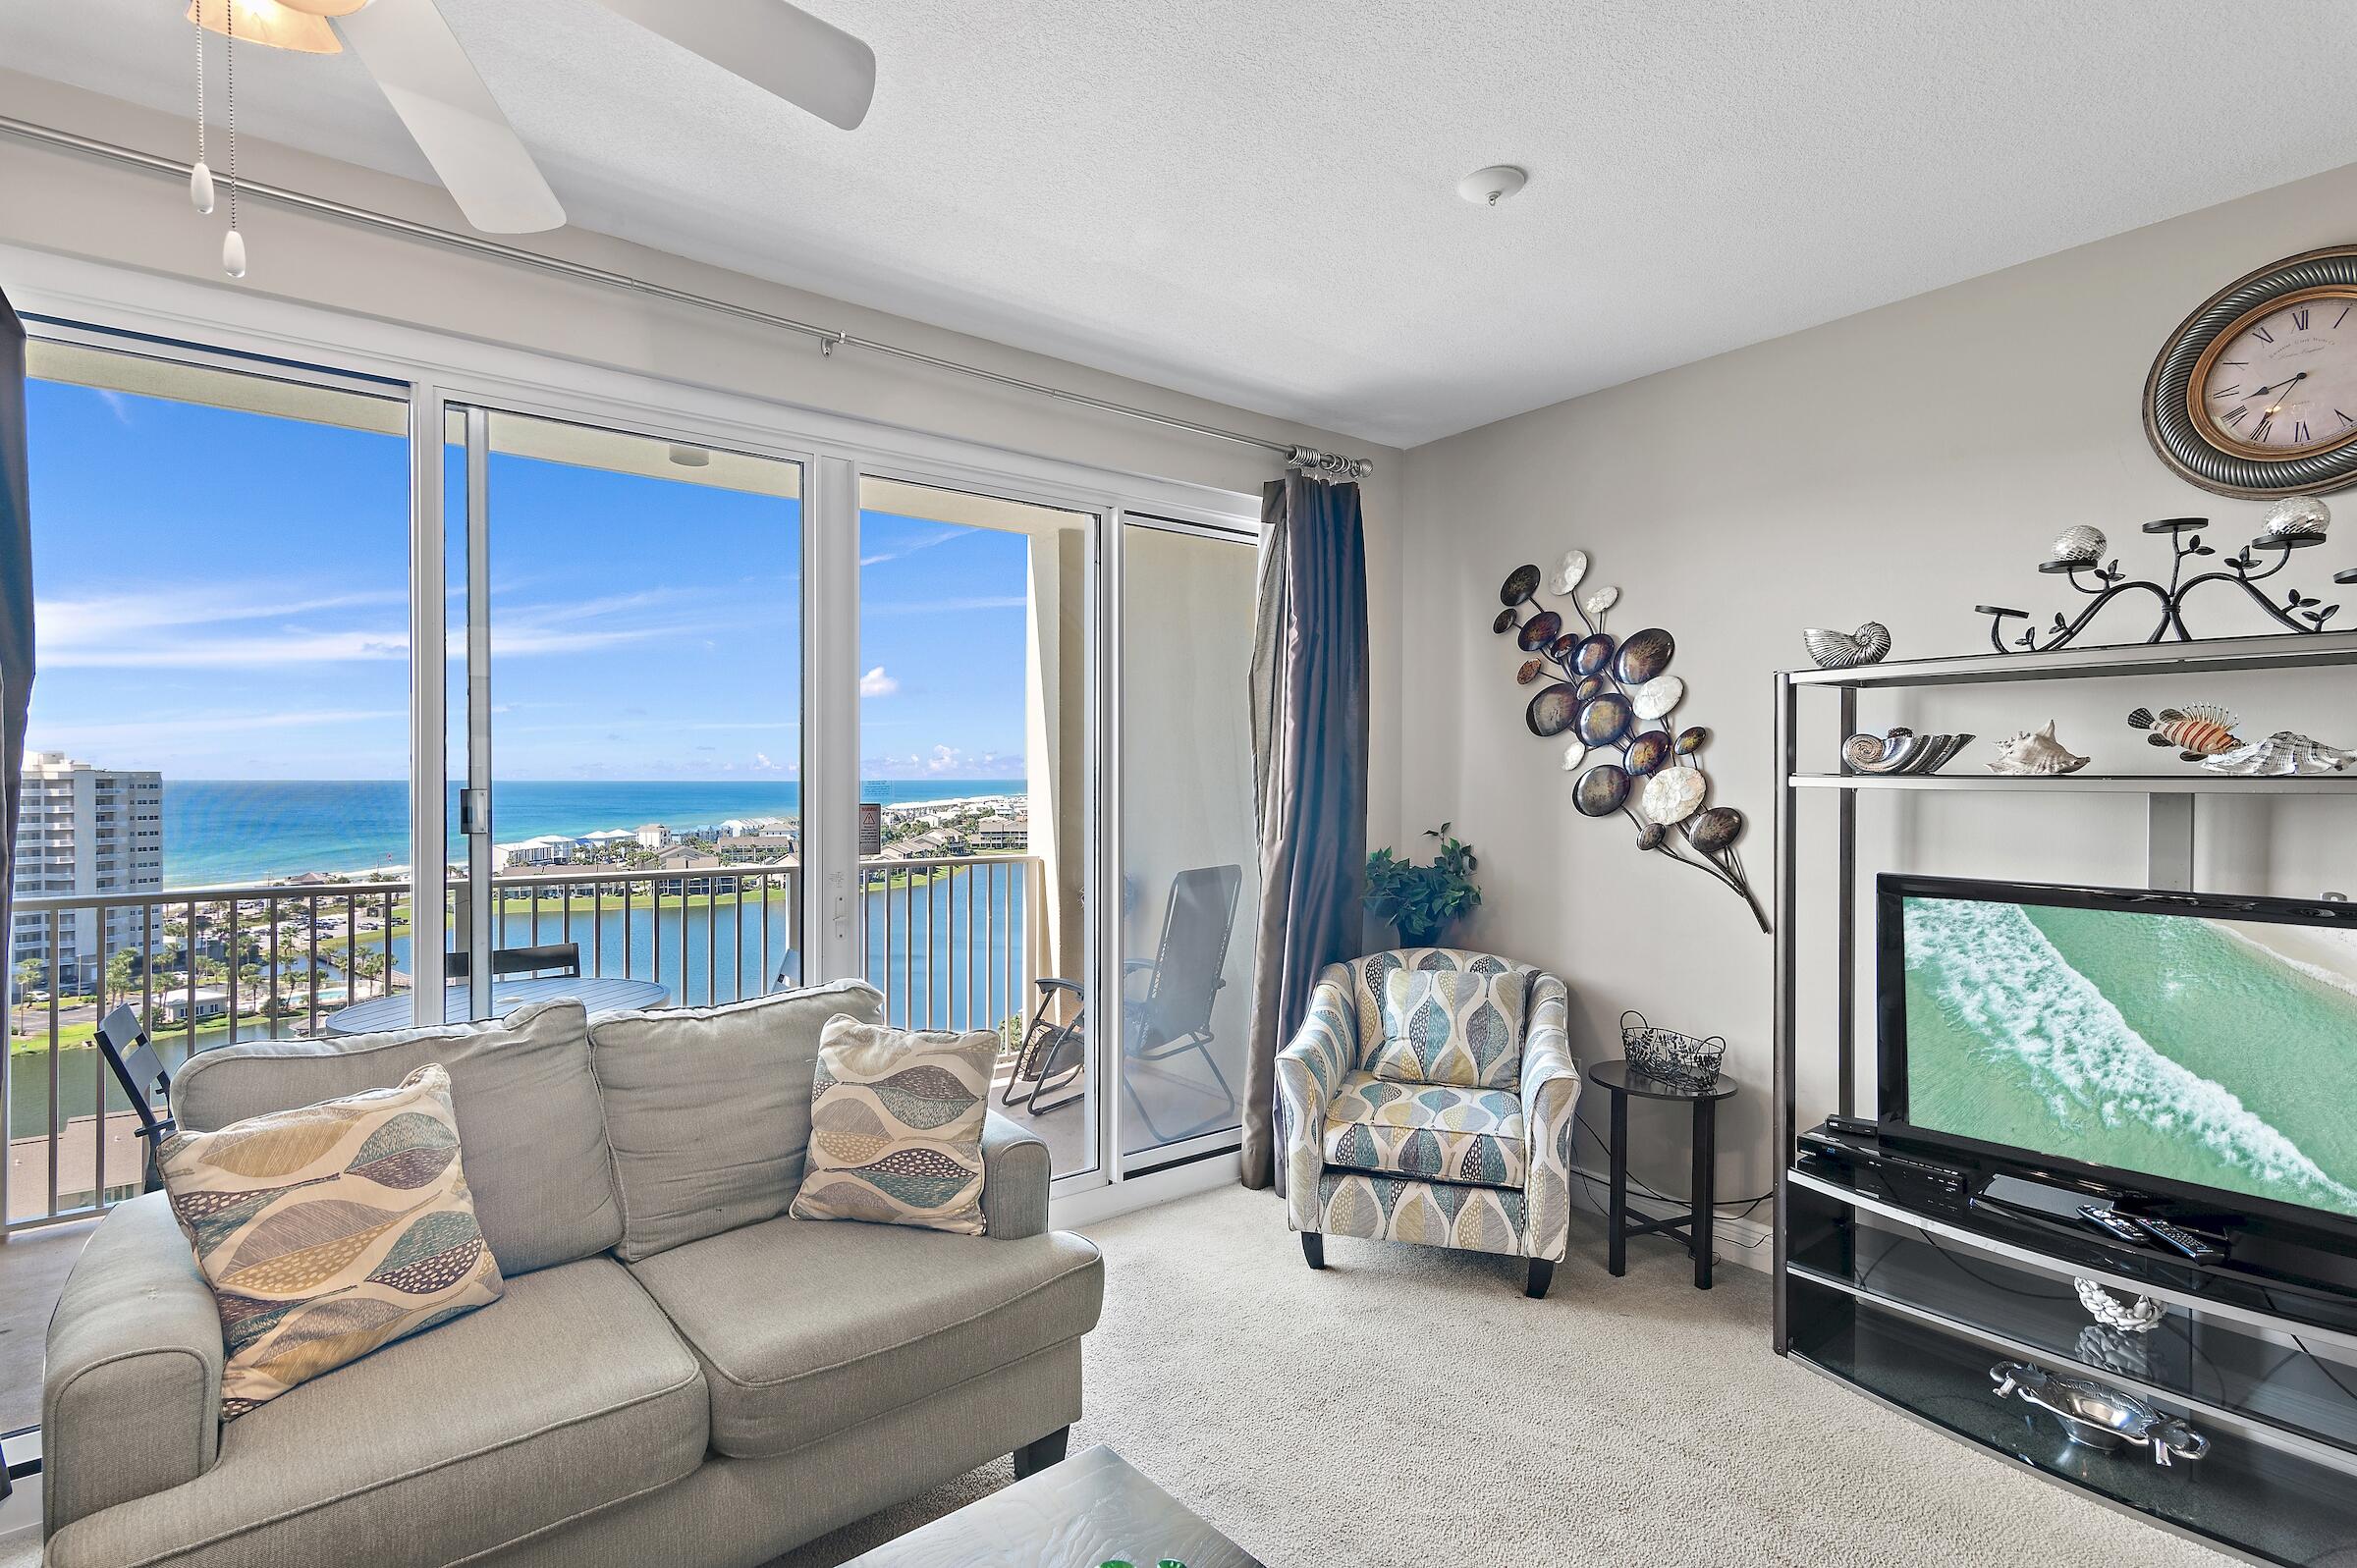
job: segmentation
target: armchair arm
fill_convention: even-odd
[[[1542,972],[1534,975],[1521,1069],[1521,1093],[1530,1160],[1525,1189],[1528,1256],[1554,1261],[1562,1261],[1567,1252],[1575,1105],[1582,1085],[1578,1067],[1571,1055],[1567,1034],[1567,989],[1562,980]]]
[[[1046,1143],[996,1111],[987,1112],[982,1141],[984,1179],[981,1200],[988,1236],[995,1239],[1016,1239],[1043,1234],[1048,1227],[1052,1156]]]
[[[71,1271],[48,1326],[42,1407],[44,1535],[109,1507],[192,1482],[210,1468],[216,1457],[224,1348],[218,1307],[162,1194],[151,1194],[124,1202],[97,1226]]]
[[[1334,963],[1322,973],[1311,995],[1306,1016],[1294,1038],[1275,1058],[1282,1160],[1285,1163],[1289,1223],[1295,1231],[1316,1232],[1322,1221],[1319,1187],[1324,1168],[1323,1137],[1327,1107],[1356,1057],[1357,1024],[1349,965]]]

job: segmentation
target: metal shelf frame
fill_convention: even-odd
[[[1836,1054],[1838,1110],[1855,1113],[1858,1032],[1858,800],[1875,791],[1971,791],[2000,795],[2041,792],[2143,795],[2147,828],[2147,885],[2158,892],[2192,890],[2196,803],[2201,796],[2357,794],[2357,774],[2305,779],[2239,779],[2190,770],[2182,774],[2006,777],[1984,774],[1899,776],[1810,772],[1800,754],[1802,693],[1820,688],[1833,694],[1840,736],[1857,732],[1859,692],[1962,685],[2357,666],[2357,631],[2068,649],[2054,653],[1983,654],[1828,670],[1781,671],[1773,676],[1774,770],[1773,1133],[1776,1146],[1773,1347],[1780,1356],[1792,1353],[1791,1280],[1801,1274],[1790,1265],[1791,1193],[1808,1179],[1794,1169],[1798,1134],[1800,800],[1804,790],[1834,790],[1836,797],[1835,1020],[1831,1046]],[[1976,1325],[1952,1330],[1983,1341],[2002,1329]]]

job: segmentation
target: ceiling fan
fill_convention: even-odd
[[[192,0],[188,17],[205,29],[245,42],[312,53],[339,53],[347,44],[368,71],[470,225],[489,233],[526,233],[558,228],[567,221],[562,207],[432,0]],[[868,111],[875,85],[875,57],[868,44],[784,0],[599,0],[608,9],[837,127],[854,130]],[[194,189],[199,210],[211,210],[211,180],[200,153]]]

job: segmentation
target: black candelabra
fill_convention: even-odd
[[[2325,543],[2324,533],[2276,533],[2257,538],[2212,569],[2199,569],[2199,563],[2220,553],[2202,538],[2212,519],[2182,516],[2144,523],[2142,532],[2168,536],[2173,553],[2168,580],[2127,579],[2116,559],[2099,565],[2094,557],[2050,560],[2039,567],[2041,573],[2066,575],[2074,588],[2091,598],[2074,619],[2057,612],[2045,634],[2030,624],[2027,610],[1981,604],[1975,611],[1991,617],[1991,642],[1999,653],[2056,651],[2069,646],[2109,606],[2121,599],[2149,596],[2158,606],[2158,619],[2144,642],[2196,640],[2185,620],[2185,605],[2196,592],[2213,583],[2233,585],[2287,631],[2306,634],[2322,632],[2340,607],[2292,587],[2280,598],[2258,585],[2285,570],[2297,550]],[[2357,584],[2357,568],[2335,574],[2336,584]],[[2020,619],[2025,627],[2007,641],[2007,620]]]

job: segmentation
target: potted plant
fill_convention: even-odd
[[[1451,823],[1444,822],[1437,830],[1428,830],[1424,837],[1438,840],[1439,849],[1433,864],[1423,866],[1396,857],[1389,848],[1378,848],[1367,859],[1364,903],[1375,915],[1396,927],[1401,948],[1437,946],[1450,927],[1479,904],[1481,895],[1472,879],[1478,861],[1469,846],[1450,835]]]

